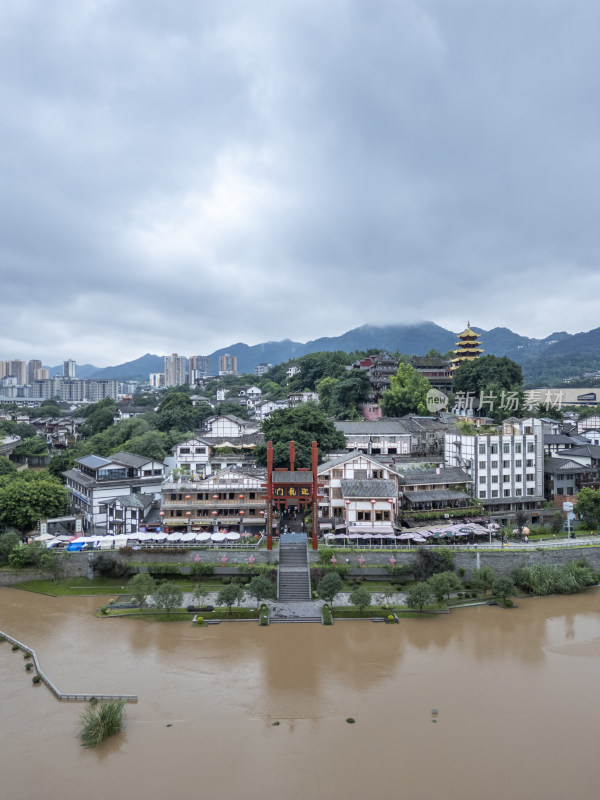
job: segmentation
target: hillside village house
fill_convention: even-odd
[[[132,534],[140,532],[147,526],[160,526],[159,503],[153,494],[130,494],[113,498],[105,503],[106,507],[107,520],[106,533],[115,535]]]
[[[77,460],[74,468],[62,473],[66,481],[66,486],[71,496],[71,501],[76,513],[82,514],[84,530],[94,533],[107,531],[107,504],[116,498],[134,494],[146,494],[158,499],[161,491],[165,468],[162,462],[125,452],[119,452],[107,458],[94,455],[89,455]]]
[[[449,424],[430,417],[407,416],[400,418],[382,418],[375,421],[337,421],[334,426],[346,436],[346,449],[350,452],[357,450],[375,456],[410,456],[421,455],[430,457],[443,454],[444,434],[450,428]]]

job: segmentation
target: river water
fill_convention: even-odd
[[[600,590],[559,598],[520,600],[517,611],[485,606],[459,610],[431,619],[405,619],[398,625],[338,621],[332,628],[315,625],[274,625],[264,629],[250,621],[195,628],[188,623],[165,624],[119,619],[94,619],[100,598],[50,598],[0,587],[0,628],[36,650],[43,669],[63,692],[137,693],[140,702],[128,705],[125,731],[95,750],[84,750],[76,737],[81,703],[58,702],[44,685],[33,687],[21,653],[12,653],[10,643],[0,644],[0,792],[4,800],[58,800],[64,798],[151,800],[181,797],[305,800],[309,798],[355,800],[390,797],[411,800],[505,798],[590,800],[600,794]]]

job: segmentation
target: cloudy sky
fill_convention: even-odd
[[[147,352],[207,353],[232,343],[335,335],[362,324],[396,324],[430,319],[448,328],[507,326],[520,333],[543,337],[555,330],[584,331],[598,326],[600,170],[600,2],[588,0],[241,0],[1,0],[0,11],[0,358],[40,358],[51,365],[69,357],[101,366],[125,361]]]

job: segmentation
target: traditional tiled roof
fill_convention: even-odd
[[[437,501],[462,500],[471,500],[470,496],[462,492],[444,489],[445,490],[427,490],[407,492],[402,493],[402,496],[406,499],[412,502],[432,502]]]
[[[340,484],[343,498],[392,498],[397,496],[397,489],[394,481],[382,479],[341,479]]]
[[[473,481],[470,475],[458,467],[446,467],[440,469],[440,474],[438,475],[435,470],[419,470],[401,471],[402,481],[405,485],[452,483],[472,483]]]
[[[557,472],[587,472],[591,467],[583,465],[568,458],[547,458],[544,462],[544,472],[548,474],[553,474]]]
[[[104,501],[107,506],[109,506],[117,503],[126,508],[146,508],[154,502],[154,496],[147,494],[138,494],[134,493],[128,495],[120,496]]]

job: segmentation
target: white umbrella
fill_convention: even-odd
[[[417,535],[416,535],[413,537],[413,541],[419,543],[427,541],[421,536]]]
[[[195,540],[199,542],[206,541],[210,540],[211,536],[212,535],[208,532],[202,532],[195,535]]]
[[[152,537],[154,541],[162,541],[166,540],[168,535],[165,533],[154,533]]]
[[[239,533],[232,532],[228,532],[230,533],[225,534],[225,538],[230,541],[235,541],[240,539],[241,538]]]
[[[217,542],[223,542],[226,538],[225,534],[219,532],[211,534],[211,537],[212,541]]]
[[[179,542],[182,538],[182,534],[180,533],[172,533],[167,535],[167,541],[175,542]]]
[[[196,534],[192,532],[190,532],[181,535],[181,541],[182,541],[186,542],[195,540],[196,536]]]

